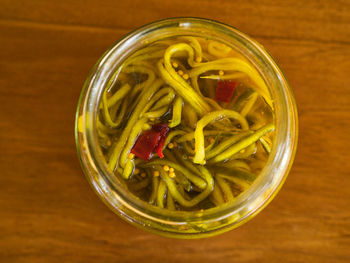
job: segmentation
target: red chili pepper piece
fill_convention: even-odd
[[[131,152],[132,153],[136,155],[138,157],[147,161],[151,158],[151,155],[153,150],[157,145],[160,139],[160,132],[156,132],[152,130],[149,130],[142,134],[137,140]]]
[[[152,130],[157,131],[155,132],[160,132],[164,131],[164,135],[165,134],[169,131],[169,128],[167,124],[159,124],[161,123],[152,125]]]
[[[169,128],[166,124],[160,124],[162,125],[160,133],[160,139],[157,145],[154,150],[160,158],[163,158],[164,156],[162,150],[165,142],[166,136],[170,129]],[[154,127],[155,125],[154,126],[153,124],[152,129],[156,129],[160,126]]]
[[[165,157],[164,156],[162,152],[162,148],[163,148],[166,136],[169,130],[169,127],[165,124],[156,124],[152,126],[152,129],[145,132],[138,138],[132,150],[131,149],[131,153],[135,154],[136,156],[147,161],[151,158],[151,155],[153,151],[157,153],[161,159],[162,158]]]
[[[232,81],[219,81],[217,85],[216,92],[215,100],[218,101],[226,102],[230,102],[231,99],[234,91],[238,84],[238,82]]]

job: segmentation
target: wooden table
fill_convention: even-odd
[[[350,262],[350,256],[350,1],[267,1],[226,0],[206,1],[197,0],[177,1],[123,1],[63,0],[57,1],[35,0],[0,0],[0,251],[0,262],[227,262]],[[74,117],[79,94],[84,81],[94,63],[107,48],[129,31],[151,21],[174,16],[197,16],[215,19],[233,25],[256,39],[266,47],[284,71],[294,91],[299,110],[300,132],[299,146],[293,168],[283,188],[273,202],[255,218],[238,229],[212,238],[199,240],[179,240],[160,237],[138,229],[124,222],[114,214],[97,198],[84,177],[77,156],[74,139]]]

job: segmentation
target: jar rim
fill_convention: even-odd
[[[79,101],[76,116],[75,135],[78,154],[86,177],[99,196],[112,210],[123,218],[137,226],[148,225],[146,229],[165,235],[172,233],[183,235],[192,235],[193,233],[186,233],[176,230],[175,226],[200,223],[207,224],[238,215],[237,219],[224,225],[211,229],[199,231],[206,234],[222,232],[238,226],[254,216],[271,201],[283,184],[291,167],[296,150],[298,131],[297,113],[296,106],[292,92],[282,72],[268,53],[259,43],[233,27],[216,21],[202,18],[183,17],[163,19],[143,26],[125,36],[105,52],[93,68],[84,84]],[[175,29],[178,36],[193,32],[193,30],[201,30],[195,33],[202,34],[208,30],[221,40],[225,38],[240,46],[236,46],[256,68],[267,84],[273,81],[274,85],[267,85],[271,94],[275,109],[275,123],[276,127],[274,143],[268,160],[258,179],[249,189],[238,197],[234,203],[206,210],[198,217],[194,212],[178,211],[174,212],[152,206],[132,195],[128,195],[128,191],[113,181],[113,172],[108,169],[101,152],[96,142],[96,119],[98,102],[105,84],[128,55],[143,45],[143,41],[149,38],[150,34],[161,33],[163,37]],[[130,52],[126,52],[128,47]]]

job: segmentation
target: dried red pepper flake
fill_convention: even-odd
[[[152,152],[156,152],[160,158],[164,157],[162,150],[169,128],[167,124],[154,124],[151,129],[145,132],[139,136],[134,146],[131,151],[136,156],[146,161],[147,161],[151,158],[152,154]]]
[[[156,130],[160,129],[160,139],[157,145],[154,150],[160,158],[163,158],[164,156],[163,152],[162,152],[166,137],[166,136],[170,129],[167,124],[161,124],[161,127],[156,125],[159,125],[157,124],[156,124],[152,126],[152,129]],[[153,126],[157,126],[155,127]]]
[[[218,83],[216,89],[216,93],[215,100],[217,101],[226,102],[230,102],[231,99],[234,91],[238,84],[238,82],[234,81],[218,81]]]

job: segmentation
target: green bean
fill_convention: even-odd
[[[159,184],[157,196],[157,204],[160,208],[164,208],[164,198],[166,194],[167,187],[164,181],[165,180],[161,180]]]
[[[170,161],[156,159],[152,161],[151,161],[144,165],[147,167],[155,165],[168,165],[169,167],[173,167],[174,169],[179,171],[183,174],[195,185],[199,188],[201,189],[205,189],[207,186],[207,184],[205,180],[199,176],[193,174],[185,168],[178,164]]]
[[[156,93],[154,95],[151,99],[145,106],[140,115],[142,117],[144,113],[146,113],[160,98],[172,92],[173,94],[173,90],[172,89],[168,87],[169,88],[163,88],[161,89]]]
[[[261,144],[267,153],[270,153],[271,152],[271,148],[269,144],[264,138],[265,137],[261,137],[259,140]]]
[[[158,118],[162,116],[169,110],[168,106],[165,106],[157,110],[150,112],[145,113],[143,116],[146,118],[152,119],[153,118]]]
[[[109,134],[114,134],[116,133],[116,129],[110,129],[112,128],[105,126],[100,120],[98,116],[97,119],[97,123],[96,121],[97,129],[104,133]]]
[[[123,101],[121,100],[120,100],[116,102],[111,108],[109,112],[109,114],[111,117],[111,119],[114,119],[116,117],[117,113],[120,109],[120,108],[123,103]],[[127,101],[127,99],[123,100],[126,101]]]
[[[174,127],[175,127],[181,123],[181,116],[183,104],[183,99],[180,97],[176,97],[173,107],[172,116],[171,123],[170,121],[169,127],[173,128]]]
[[[221,189],[224,196],[224,200],[227,202],[229,202],[233,201],[234,197],[231,188],[230,190],[230,186],[226,183],[224,179],[220,177],[216,177],[216,180],[218,184]]]
[[[128,103],[129,100],[127,99],[125,99],[124,102],[122,102],[120,110],[114,123],[115,123],[115,125],[119,126],[122,122],[124,118],[124,117],[126,114]]]
[[[201,176],[201,175],[197,167],[191,162],[182,157],[178,151],[174,151],[174,153],[178,161],[185,167],[190,171],[193,173],[198,175]]]
[[[194,163],[203,164],[205,163],[205,154],[204,141],[203,128],[211,122],[220,119],[227,117],[227,118],[231,118],[235,119],[239,121],[243,129],[245,130],[249,128],[248,124],[244,117],[243,117],[238,113],[234,111],[228,110],[223,110],[221,111],[217,111],[211,112],[205,115],[202,119],[197,122],[197,124],[194,136],[195,138],[195,155],[193,161]]]
[[[183,186],[186,191],[190,191],[191,189],[191,184],[189,180],[188,180],[186,176],[184,176],[181,172],[177,171],[175,179],[176,183],[177,182],[182,186]],[[174,151],[165,150],[164,154],[170,161],[175,163],[179,161],[178,160],[177,155],[175,158]]]
[[[245,117],[251,110],[258,97],[258,95],[255,91],[255,93],[253,93],[250,97],[248,101],[243,107],[243,108],[240,112],[241,115]]]
[[[250,184],[243,180],[239,178],[232,176],[231,176],[224,174],[217,173],[216,175],[218,180],[220,179],[222,180],[225,179],[230,181],[237,185],[241,188],[242,191],[244,191],[250,187]],[[221,179],[222,177],[223,179]]]
[[[200,44],[197,39],[193,37],[185,36],[186,37],[182,37],[180,38],[188,41],[189,41],[191,47],[192,47],[196,54],[196,60],[201,61],[202,59],[202,49]]]
[[[158,175],[158,177],[153,176],[155,177],[152,177],[152,191],[149,199],[149,203],[154,204],[156,201],[158,191],[159,183],[160,179]]]
[[[193,87],[193,88],[199,95],[203,96],[198,83],[198,79],[197,76],[194,76],[189,79],[191,79],[191,83]]]
[[[209,144],[206,148],[205,146],[205,151],[206,153],[212,150],[213,149],[215,144],[217,143],[219,136],[216,136],[213,142],[209,142]]]
[[[242,150],[248,146],[256,142],[261,137],[265,134],[271,131],[275,128],[273,124],[268,124],[255,132],[255,133],[246,137],[223,152],[212,159],[213,162],[219,162],[229,158],[235,154]]]
[[[156,110],[162,107],[166,106],[168,107],[170,103],[174,100],[175,96],[175,95],[172,89],[170,89],[167,95],[163,97],[154,104],[151,108],[152,110]]]
[[[249,182],[253,182],[256,178],[257,176],[254,174],[248,171],[243,171],[245,170],[235,168],[227,167],[223,167],[221,163],[220,166],[217,166],[213,167],[213,169],[216,173],[227,174],[231,176],[236,177],[240,179],[245,180]]]
[[[194,109],[189,104],[185,102],[184,104],[182,114],[183,112],[183,116],[187,124],[193,128],[195,128],[195,124],[197,123],[198,119],[197,115]]]
[[[163,149],[163,151],[175,136],[176,138],[176,136],[185,134],[185,132],[181,130],[173,130],[175,131],[171,131],[167,136],[164,143]]]
[[[128,137],[127,142],[120,156],[120,166],[123,167],[124,167],[131,150],[137,139],[142,130],[143,125],[147,122],[147,118],[143,118],[139,120],[138,120],[131,131]]]
[[[132,160],[128,159],[126,162],[124,169],[122,174],[123,178],[128,179],[132,173],[134,168],[134,164]]]
[[[205,153],[207,160],[210,159],[219,154],[234,144],[248,135],[252,133],[251,131],[245,131],[243,132],[238,134],[231,137],[230,137],[222,142],[211,150],[210,151],[206,151]]]
[[[130,185],[129,187],[134,191],[138,191],[147,187],[149,184],[151,180],[150,181],[150,177],[149,177],[145,178],[145,179]]]
[[[203,167],[200,167],[200,170],[204,177],[207,183],[206,182],[207,185],[205,189],[200,193],[196,196],[190,200],[186,200],[178,191],[174,182],[163,169],[160,169],[161,171],[162,178],[165,182],[172,197],[181,205],[185,207],[192,207],[196,205],[200,202],[202,201],[209,196],[213,189],[214,185],[214,181],[211,175],[207,169]]]
[[[168,189],[167,198],[167,208],[170,210],[175,210],[175,204],[173,199],[170,193],[169,194],[169,190]]]
[[[124,98],[127,94],[131,88],[129,84],[125,84],[122,88],[115,93],[110,100],[107,100],[107,97],[106,92],[104,92],[102,97],[103,103],[102,102],[103,108],[103,110],[104,118],[108,125],[112,127],[113,128],[117,127],[120,123],[114,123],[111,118],[109,111],[109,107],[113,106],[116,102]]]
[[[228,135],[237,134],[237,131],[230,131],[212,130],[205,130],[204,132],[203,130],[204,136],[218,135],[222,135],[226,134]],[[177,140],[177,142],[182,143],[180,142],[190,141],[194,139],[194,132],[188,132],[190,133],[186,133]]]
[[[191,199],[187,192],[189,192],[189,189],[188,191],[181,186],[182,185],[177,184],[176,187],[177,185],[177,189],[182,196],[187,200],[190,200]],[[175,180],[176,181],[177,176],[174,178]]]
[[[233,109],[235,111],[240,112],[243,108],[243,107],[248,99],[249,99],[252,94],[257,93],[251,88],[247,88],[237,99],[237,100],[231,102],[234,102],[234,105],[230,105],[232,104],[230,103],[229,107]]]
[[[189,180],[188,180],[186,176],[184,176],[181,172],[177,172],[176,174],[175,181],[179,184],[188,192],[191,190],[191,184]]]
[[[214,100],[210,98],[206,97],[205,98],[206,102],[215,110],[223,110],[223,108]]]
[[[250,157],[255,153],[257,148],[256,147],[256,143],[254,143],[250,145],[244,149],[237,153],[232,156],[232,159],[242,159]]]
[[[156,91],[162,86],[164,82],[161,80],[156,80],[151,86],[145,93],[142,99],[138,104],[134,110],[127,123],[126,127],[125,127],[109,160],[108,165],[110,169],[114,170],[118,164],[120,155],[126,143],[132,129],[138,119],[139,116],[144,107]]]
[[[221,163],[221,166],[229,168],[235,168],[244,169],[248,171],[251,171],[251,169],[249,165],[244,161],[240,160],[231,160],[231,161],[223,163],[222,165]]]
[[[172,162],[177,162],[177,159],[174,154],[174,151],[172,150],[165,149],[163,152],[164,156],[169,160]]]
[[[107,100],[107,104],[108,108],[112,107],[116,102],[124,98],[129,92],[131,88],[131,86],[127,83],[126,83],[116,92],[108,99]],[[104,93],[106,93],[105,91]]]
[[[195,150],[188,144],[191,142],[185,141],[187,142],[183,142],[181,145],[182,147],[188,155],[192,155],[191,156],[195,154]]]
[[[213,190],[210,196],[214,204],[218,206],[224,203],[224,200],[221,190],[218,185],[217,180],[216,178],[215,181],[215,182]]]

